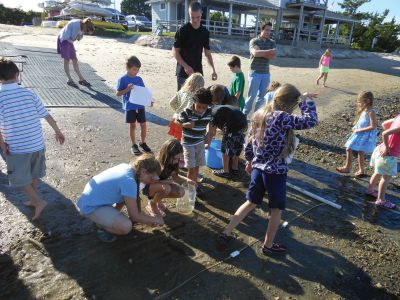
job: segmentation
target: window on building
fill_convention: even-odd
[[[160,10],[165,10],[166,8],[166,3],[164,2],[162,3],[160,3]]]

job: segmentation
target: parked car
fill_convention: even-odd
[[[126,19],[128,28],[130,30],[141,31],[145,31],[152,30],[152,23],[147,17],[143,16],[131,15],[127,15],[125,19]]]

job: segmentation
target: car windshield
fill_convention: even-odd
[[[143,16],[138,16],[136,19],[139,21],[149,21],[149,19],[147,17]]]

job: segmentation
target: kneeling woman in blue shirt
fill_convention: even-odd
[[[131,160],[130,164],[123,163],[108,169],[93,177],[86,185],[82,194],[78,200],[77,205],[81,214],[96,223],[99,228],[98,233],[98,237],[105,242],[111,242],[115,240],[117,235],[127,235],[132,229],[133,222],[137,222],[152,225],[164,225],[163,218],[157,216],[153,217],[141,212],[140,200],[138,194],[139,181],[145,184],[151,184],[157,180],[161,170],[160,164],[152,154],[144,154],[139,157]],[[125,204],[127,208],[128,216],[120,212]]]

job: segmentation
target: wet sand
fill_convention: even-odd
[[[205,196],[197,201],[195,213],[190,217],[178,215],[174,210],[175,201],[169,198],[167,205],[171,211],[167,216],[165,229],[153,229],[137,225],[130,235],[120,238],[114,245],[105,245],[96,240],[93,225],[79,216],[74,203],[90,177],[113,165],[128,161],[130,157],[128,131],[121,112],[115,109],[60,108],[50,109],[67,138],[65,146],[56,145],[50,127],[44,124],[47,147],[47,175],[38,190],[50,204],[39,221],[29,222],[33,212],[22,204],[26,197],[20,192],[8,187],[5,174],[0,174],[0,293],[4,299],[149,299],[171,289],[200,270],[227,256],[231,253],[265,234],[267,211],[265,204],[239,226],[235,233],[237,240],[227,249],[218,248],[214,237],[228,221],[230,216],[244,200],[249,178],[242,174],[236,181],[228,181],[212,176],[208,168],[203,168]],[[344,114],[352,119],[354,96],[361,89],[371,89],[377,95],[384,96],[399,92],[399,57],[377,56],[376,59],[335,60],[328,84],[331,88],[318,87],[313,83],[317,75],[317,60],[277,58],[271,69],[273,79],[296,84],[303,90],[320,91],[319,112],[325,123],[302,139],[321,143],[301,148],[289,177],[295,184],[302,184],[314,192],[339,202],[344,207],[341,211],[325,206],[318,207],[292,222],[287,229],[280,230],[277,239],[291,247],[288,255],[281,257],[263,257],[259,251],[259,243],[243,252],[239,257],[204,273],[170,297],[174,299],[300,299],[395,299],[400,296],[400,283],[397,263],[400,258],[400,251],[398,238],[400,218],[395,214],[377,209],[362,196],[365,183],[334,174],[335,163],[343,157],[341,145],[346,128],[339,130],[334,126]],[[129,55],[137,55],[142,62],[141,74],[147,86],[153,89],[157,105],[149,112],[168,120],[171,114],[167,102],[175,91],[174,62],[168,51],[140,47],[121,41],[86,36],[77,45],[79,60],[90,64],[111,87],[124,71],[124,60]],[[34,29],[0,25],[0,40],[17,45],[54,48],[57,31],[49,29]],[[283,220],[289,221],[318,203],[288,190],[288,210],[283,214]],[[156,150],[166,138],[166,127],[149,122],[148,144]],[[220,78],[218,82],[228,84],[231,76],[226,65],[229,55],[216,53],[214,57]],[[382,104],[390,108],[381,118],[387,117],[399,107],[382,99]],[[398,202],[399,190],[392,186],[390,195]],[[243,58],[244,71],[248,69],[248,60]],[[323,144],[330,146],[328,150],[319,151]],[[207,67],[204,74],[211,74]]]

